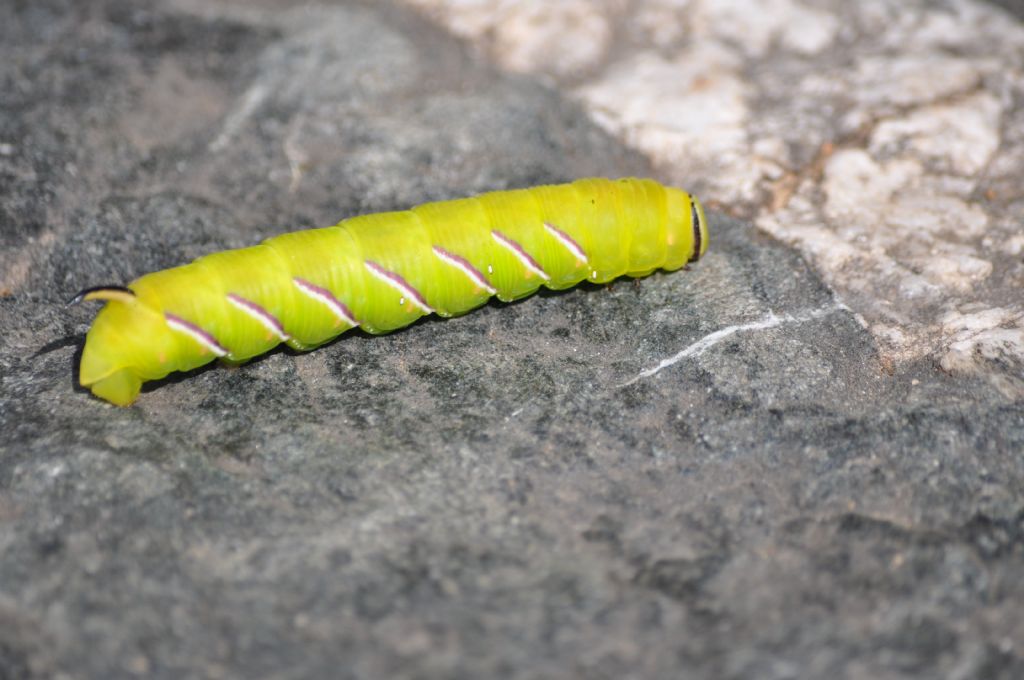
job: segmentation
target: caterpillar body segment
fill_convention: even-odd
[[[371,333],[384,333],[406,326],[425,314],[460,315],[496,296],[505,301],[526,297],[543,286],[561,290],[586,280],[603,283],[623,275],[644,276],[657,269],[675,270],[700,257],[708,247],[707,224],[700,203],[686,192],[644,179],[584,179],[568,184],[489,193],[473,198],[424,204],[410,210],[353,217],[333,227],[281,234],[252,247],[209,254],[185,265],[145,275],[125,287],[111,286],[86,290],[75,299],[107,300],[87,334],[80,370],[80,383],[101,398],[122,406],[134,402],[143,382],[199,367],[215,359],[241,363],[282,343],[301,350],[314,348],[357,326]]]

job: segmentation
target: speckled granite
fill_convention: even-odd
[[[712,249],[692,270],[489,306],[457,320],[427,320],[387,337],[352,335],[310,354],[278,351],[239,369],[210,368],[148,389],[132,409],[114,408],[74,388],[74,365],[92,310],[62,303],[83,285],[120,280],[287,229],[324,225],[353,213],[582,175],[650,173],[643,159],[600,131],[582,109],[531,79],[501,75],[445,34],[401,9],[341,4],[289,10],[285,2],[50,2],[0,5],[0,484],[0,678],[1006,678],[1024,677],[1024,541],[1024,409],[1012,369],[945,371],[937,354],[893,360],[854,295],[834,294],[832,273],[746,222],[714,212]],[[867,148],[833,153],[827,163],[884,163],[889,175],[911,162]],[[583,58],[557,78],[598,78]],[[717,187],[696,162],[686,173],[712,195]]]

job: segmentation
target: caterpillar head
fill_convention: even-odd
[[[709,243],[707,223],[703,208],[700,202],[696,197],[689,195],[691,211],[691,227],[695,240],[694,251],[690,261],[695,261],[701,257],[706,251]]]
[[[703,208],[698,199],[687,192],[674,188],[666,187],[669,233],[668,237],[669,253],[665,268],[671,270],[697,260],[706,252],[709,242],[707,223]]]
[[[70,303],[90,300],[104,300],[108,303],[101,309],[87,334],[80,367],[79,383],[99,397],[120,406],[129,406],[136,398],[144,381],[162,378],[175,368],[167,359],[174,357],[175,340],[162,315],[140,301],[131,289],[118,286],[103,286],[82,291]]]

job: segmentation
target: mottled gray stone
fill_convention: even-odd
[[[480,191],[588,175],[646,173],[644,162],[607,138],[553,92],[484,67],[449,38],[401,12],[346,5],[290,11],[284,4],[45,2],[0,6],[0,230],[0,274],[0,677],[693,678],[1014,678],[1023,676],[1024,418],[1020,404],[983,377],[948,375],[927,359],[890,365],[854,314],[845,309],[799,255],[740,221],[712,214],[713,248],[692,270],[491,305],[457,320],[426,320],[386,337],[351,334],[311,354],[276,352],[239,369],[210,368],[147,389],[133,408],[114,408],[74,388],[74,364],[93,309],[64,307],[63,301],[83,285],[122,280],[220,248],[248,244],[282,229],[327,225],[343,216]]]
[[[1020,187],[1024,164],[1024,25],[1002,10],[980,0],[780,0],[576,0],[554,3],[537,0],[401,0],[450,28],[508,69],[544,76],[580,102],[596,122],[629,145],[649,155],[664,178],[697,191],[709,205],[718,206],[801,251],[836,294],[859,315],[888,363],[935,360],[948,372],[984,375],[1009,398],[1024,398],[1024,236]],[[1023,4],[1010,1],[998,3],[1020,16]]]

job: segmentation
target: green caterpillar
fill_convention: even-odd
[[[703,255],[708,243],[706,220],[700,203],[688,193],[645,179],[583,179],[567,184],[488,193],[478,197],[425,204],[407,211],[375,214],[348,219],[332,227],[282,234],[253,247],[206,255],[186,265],[145,275],[126,286],[105,286],[84,290],[72,301],[107,300],[88,332],[80,366],[80,382],[97,396],[123,407],[135,401],[143,382],[199,367],[217,358],[238,363],[265,352],[282,342],[298,350],[312,349],[357,326],[370,333],[384,333],[406,326],[425,314],[459,315],[479,306],[494,295],[505,302],[530,295],[542,285],[552,289],[569,288],[586,279],[602,284],[624,274],[638,278],[658,269],[675,270]]]

